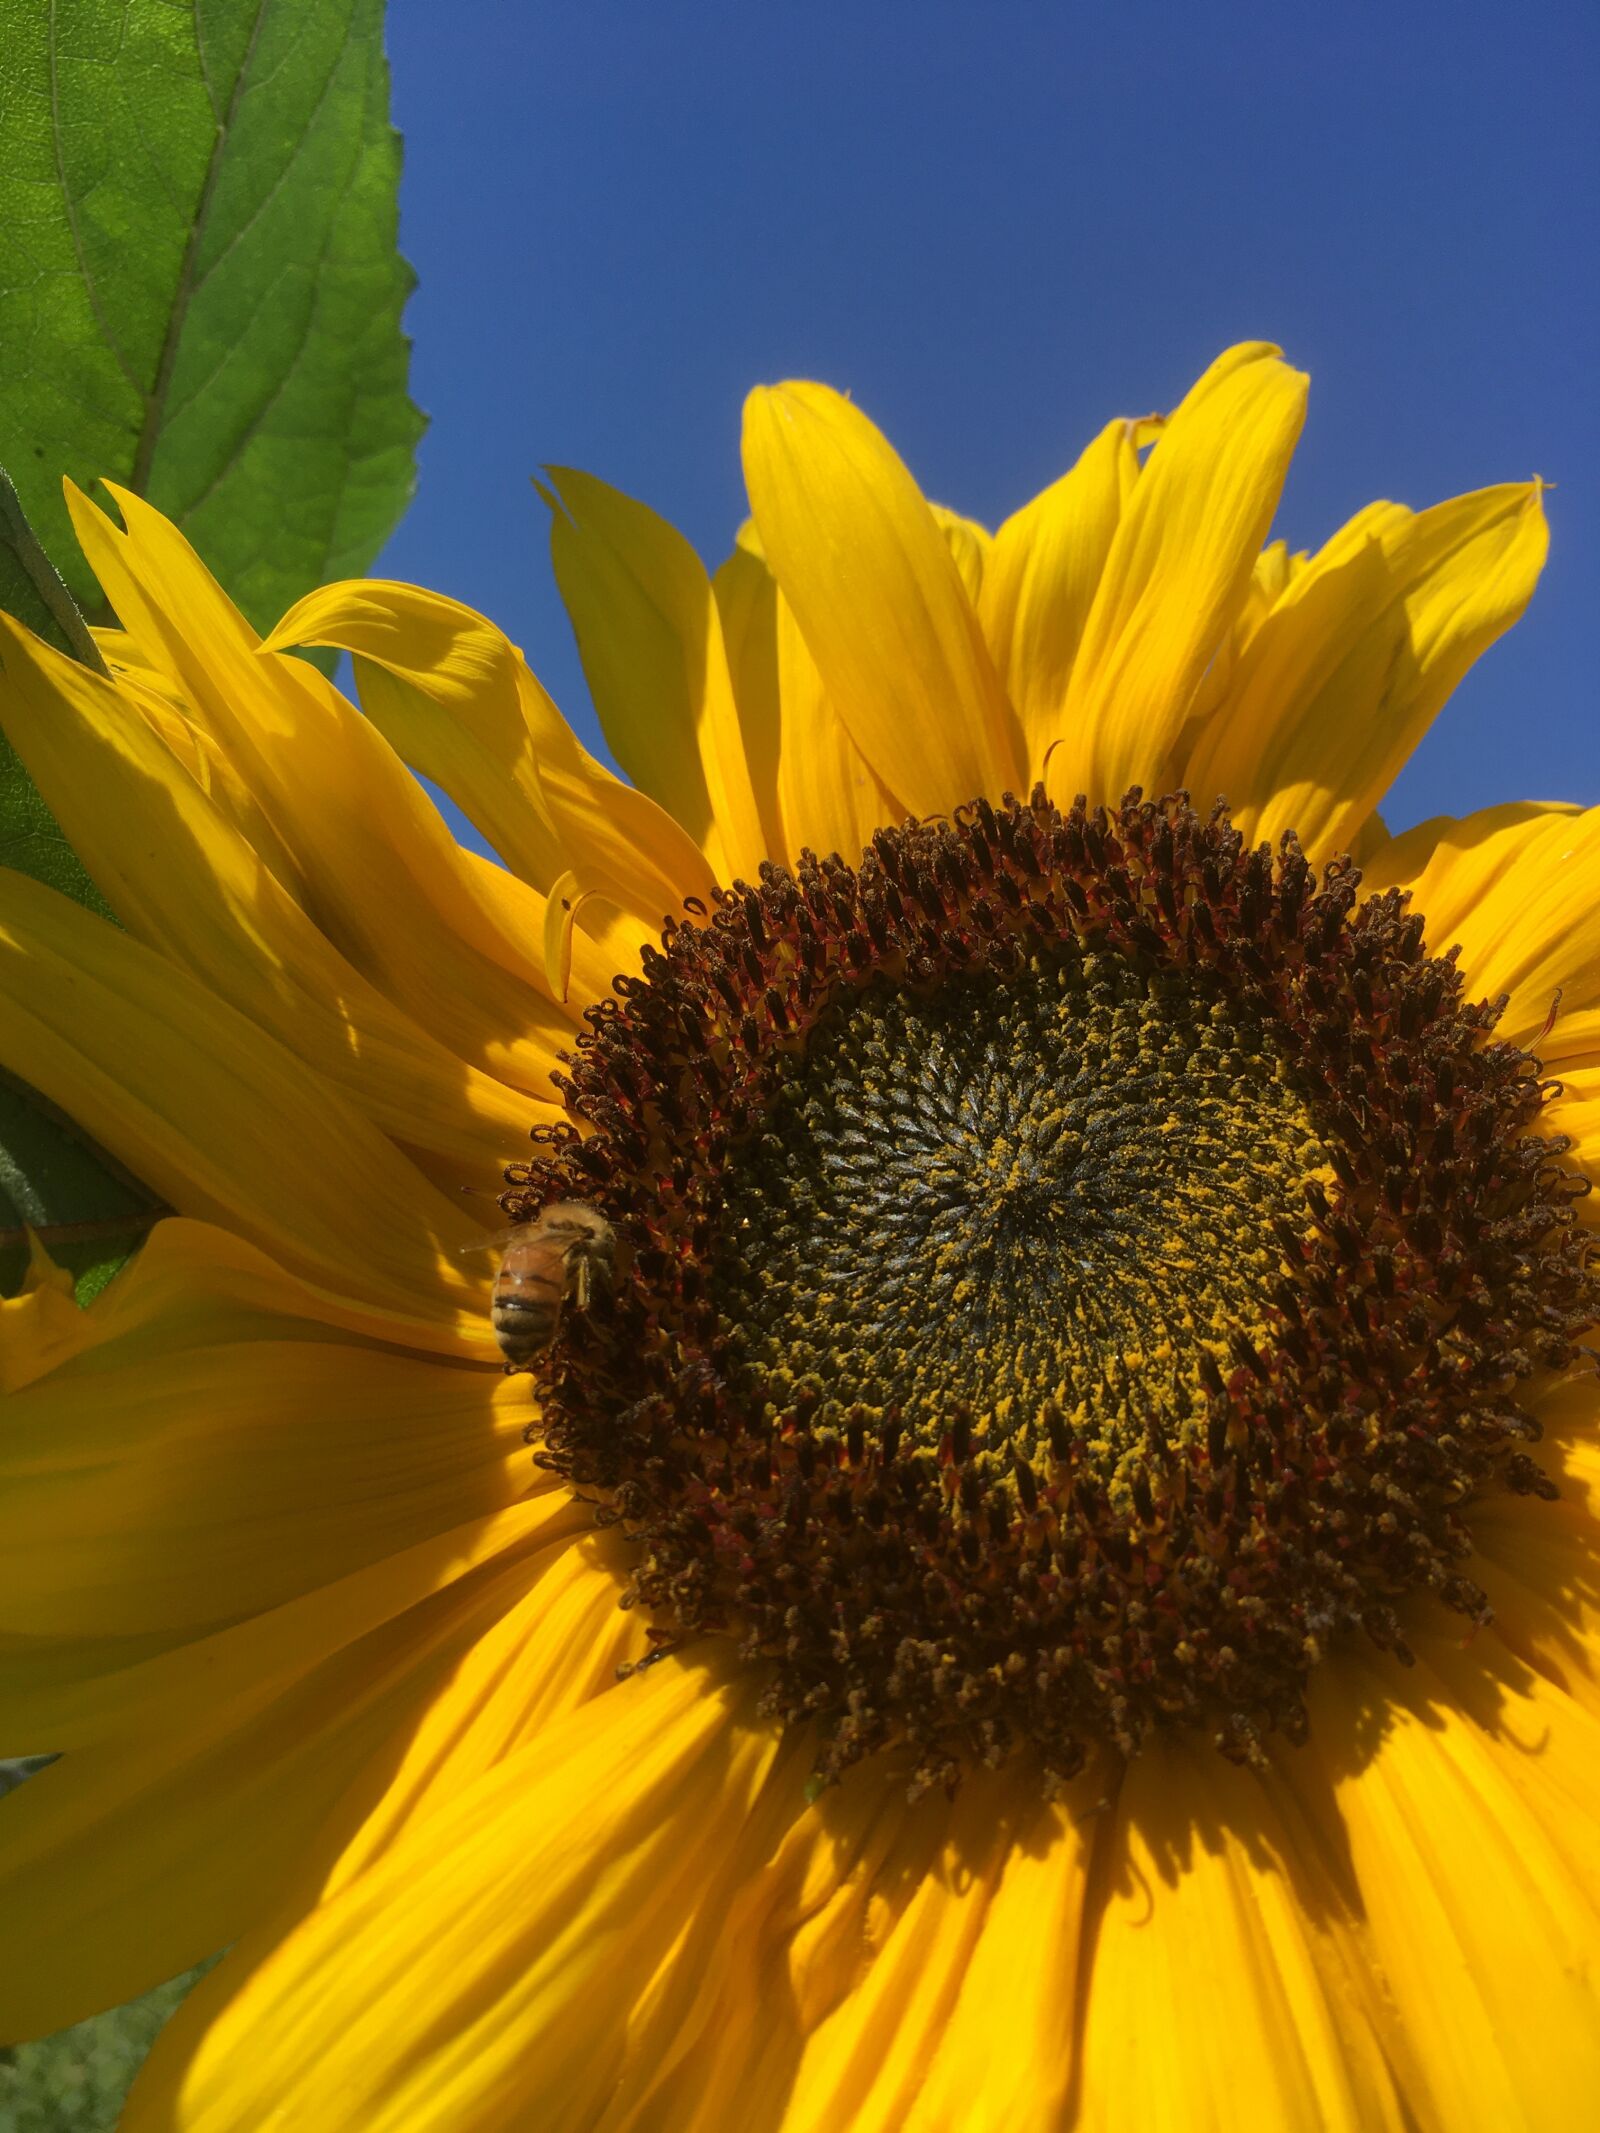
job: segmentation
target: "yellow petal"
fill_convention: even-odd
[[[774,586],[773,633],[778,685],[784,710],[778,770],[778,792],[793,859],[808,847],[824,857],[836,852],[855,865],[878,828],[903,822],[910,811],[875,773],[828,699],[819,671],[788,602]]]
[[[1087,736],[1065,731],[1063,717],[1070,680],[1082,633],[1117,527],[1140,470],[1129,423],[1119,420],[1107,426],[1068,472],[1010,518],[997,530],[977,606],[995,666],[1021,721],[1030,776],[1042,776],[1046,751],[1059,740],[1066,758],[1060,775],[1080,790],[1088,762],[1077,760]]]
[[[977,609],[986,569],[992,552],[993,537],[982,524],[944,506],[930,502],[929,508],[954,561],[969,602]]]
[[[1538,1123],[1544,1134],[1565,1136],[1571,1143],[1565,1159],[1600,1188],[1600,1058],[1591,1053],[1581,1058],[1569,1056],[1550,1062],[1559,1069],[1556,1088],[1547,1092],[1548,1100]],[[1592,1195],[1576,1203],[1577,1218],[1592,1232],[1600,1227],[1600,1206]]]
[[[325,1898],[352,1881],[421,1820],[450,1806],[455,1794],[520,1749],[539,1740],[573,1710],[619,1687],[618,1668],[639,1661],[649,1650],[643,1622],[619,1604],[630,1569],[626,1544],[616,1537],[591,1532],[550,1547],[538,1560],[538,1583],[491,1621],[486,1608],[478,1617],[473,1642],[461,1657],[449,1684],[419,1716],[384,1764],[382,1793],[371,1807],[362,1798],[360,1821],[318,1886]]]
[[[751,781],[716,608],[706,571],[685,539],[650,509],[586,474],[552,467],[552,557],[602,727],[619,763],[636,785],[658,802],[686,829],[719,879],[755,878],[767,846]]]
[[[650,937],[659,937],[666,916],[678,917],[691,895],[708,902],[714,877],[704,859],[667,814],[643,793],[585,765],[569,768],[548,763],[541,768],[541,783],[576,873],[586,888],[619,904]]]
[[[292,896],[304,907],[309,899],[299,866],[251,790],[212,735],[194,721],[186,704],[174,704],[175,687],[169,683],[159,690],[150,683],[148,669],[113,658],[109,663],[122,700],[133,707],[163,746]],[[110,633],[126,640],[123,632]]]
[[[1538,1409],[1548,1435],[1537,1457],[1558,1480],[1561,1498],[1552,1504],[1501,1493],[1472,1506],[1471,1529],[1476,1553],[1467,1571],[1485,1592],[1494,1611],[1493,1635],[1519,1659],[1600,1719],[1600,1520],[1596,1515],[1600,1465],[1591,1445],[1587,1474],[1572,1457],[1561,1458],[1549,1438],[1552,1420],[1547,1403]],[[1593,1407],[1593,1385],[1585,1388]]]
[[[119,1359],[103,1345],[10,1397],[0,1451],[0,1627],[21,1637],[95,1640],[181,1630],[191,1634],[273,1605],[425,1537],[503,1507],[541,1482],[523,1436],[532,1411],[526,1380],[318,1338],[238,1339],[223,1325],[208,1345]]]
[[[1307,560],[1303,554],[1291,555],[1282,540],[1270,543],[1257,558],[1245,596],[1191,700],[1189,710],[1174,749],[1174,781],[1208,798],[1214,798],[1197,778],[1191,785],[1191,769],[1215,719],[1231,719],[1234,685],[1243,654],[1288,586],[1296,581]]]
[[[192,1726],[196,1714],[217,1705],[220,1724],[229,1710],[256,1710],[344,1646],[396,1618],[484,1564],[521,1558],[530,1547],[558,1539],[565,1542],[591,1530],[591,1511],[560,1489],[536,1486],[531,1494],[500,1512],[420,1542],[224,1629],[176,1643],[169,1638],[150,1651],[103,1649],[104,1666],[72,1673],[28,1669],[26,1645],[19,1642],[18,1693],[7,1693],[7,1711],[30,1740],[67,1752],[116,1739],[144,1738]],[[143,1640],[128,1637],[122,1644],[137,1647]]]
[[[580,1007],[608,993],[613,975],[637,970],[642,942],[658,942],[668,917],[677,918],[691,896],[709,902],[714,879],[701,853],[671,816],[645,793],[619,779],[581,748],[551,749],[538,751],[540,788],[570,865],[561,871],[577,873],[588,899],[578,931],[572,997]],[[551,699],[525,665],[519,664],[517,678],[524,718],[537,737],[565,724]],[[489,863],[468,855],[480,869]]]
[[[1481,1637],[1467,1650],[1421,1645],[1414,1670],[1369,1660],[1352,1647],[1314,1688],[1304,1783],[1320,1768],[1330,1773],[1349,1859],[1358,1882],[1376,1982],[1390,2001],[1418,2071],[1412,2113],[1422,2126],[1541,2130],[1570,2124],[1574,2099],[1600,2091],[1600,2017],[1593,1974],[1597,1930],[1594,1775],[1600,1731],[1576,1704],[1529,1672],[1521,1676]]]
[[[654,935],[687,894],[706,895],[712,880],[698,847],[648,795],[622,783],[583,749],[515,646],[494,626],[463,605],[406,585],[369,581],[326,587],[305,597],[280,623],[263,649],[299,642],[336,645],[352,653],[364,710],[404,759],[448,793],[512,869],[541,892],[569,869],[596,890],[602,887]],[[580,990],[592,997],[621,963],[613,963],[597,981],[580,979]],[[569,784],[593,796],[587,808],[567,804]]]
[[[455,600],[392,581],[344,581],[318,588],[293,605],[262,643],[264,654],[304,645],[337,647],[353,654],[359,682],[365,669],[378,668],[362,684],[363,707],[402,757],[451,796],[512,869],[537,890],[546,890],[564,863],[559,837],[539,788],[534,737],[521,711],[516,672],[521,656],[498,629]],[[385,690],[384,676],[401,685]]]
[[[499,1353],[485,1313],[452,1325],[418,1312],[412,1299],[399,1311],[313,1287],[228,1229],[169,1215],[157,1223],[124,1273],[83,1311],[22,1314],[6,1321],[7,1391],[30,1384],[86,1350],[120,1345],[125,1354],[164,1353],[213,1341],[226,1330],[241,1338],[281,1338],[302,1323],[371,1344],[474,1363],[494,1364]],[[65,1300],[67,1278],[56,1269],[55,1295]],[[26,1303],[29,1291],[6,1303]]]
[[[572,975],[564,997],[559,999],[546,983],[542,958],[534,956],[541,973],[539,1013],[545,1012],[545,1001],[553,1002],[556,1009],[580,1020],[585,1008],[610,992],[612,978],[621,970],[636,970],[641,941],[659,937],[659,922],[647,926],[610,906],[591,905],[574,946]],[[495,913],[502,933],[523,943],[539,941],[548,918],[547,899],[494,860],[463,848],[460,856],[482,904]],[[540,1107],[560,1102],[548,1081],[522,1095],[524,1119],[530,1122],[551,1115]]]
[[[119,683],[135,685],[159,697],[171,712],[187,717],[188,707],[181,689],[166,670],[148,657],[138,639],[125,630],[110,626],[92,628],[91,634],[111,674]],[[69,487],[66,492],[70,499],[73,492]]]
[[[1483,1802],[1502,1784],[1509,1802],[1500,1820],[1507,1837],[1531,1822],[1544,1841],[1530,1858],[1523,1894],[1525,1908],[1541,1903],[1545,1872],[1559,1921],[1552,1937],[1552,1953],[1566,1953],[1574,2006],[1589,2004],[1588,2065],[1600,2065],[1600,1969],[1595,1957],[1600,1917],[1600,1806],[1592,1780],[1600,1747],[1600,1717],[1537,1669],[1524,1665],[1492,1627],[1485,1640],[1451,1634],[1419,1640],[1419,1661],[1426,1670],[1419,1685],[1433,1705],[1448,1699],[1474,1730],[1472,1751],[1460,1763]]]
[[[15,1533],[0,1621],[0,1708],[13,1710],[31,1682],[63,1683],[134,1662],[205,1625],[293,1591],[385,1547],[526,1492],[538,1479],[521,1439],[529,1402],[504,1377],[485,1316],[465,1341],[437,1325],[336,1300],[309,1289],[239,1239],[203,1223],[162,1220],[122,1277],[82,1312],[56,1287],[39,1286],[0,1306],[0,1357],[12,1428],[0,1442],[0,1460],[11,1476],[0,1511]],[[327,1422],[328,1385],[314,1375],[322,1360],[351,1390],[351,1418],[364,1408],[361,1374],[368,1363],[407,1420],[391,1447],[385,1411],[370,1417],[365,1435],[341,1406],[337,1424]],[[302,1394],[320,1416],[327,1485],[310,1483],[319,1457],[292,1409]],[[260,1370],[281,1357],[296,1399]],[[482,1370],[443,1369],[428,1356],[476,1358]],[[235,1460],[228,1446],[255,1429],[255,1452]],[[400,1452],[392,1497],[375,1484],[391,1477],[390,1450]],[[63,1579],[55,1542],[82,1567]],[[211,1385],[216,1407],[195,1407]],[[42,1545],[46,1518],[57,1541]],[[219,1516],[232,1502],[238,1522]]]
[[[1332,1894],[1313,1854],[1296,1845],[1260,1778],[1229,1766],[1206,1741],[1178,1735],[1151,1745],[1130,1764],[1116,1803],[1110,1885],[1097,1930],[1084,2036],[1079,2123],[1085,2130],[1143,2125],[1191,2128],[1347,2128],[1353,2133],[1409,2123],[1357,1980],[1347,1980],[1328,1919]]]
[[[868,1957],[852,1988],[805,2040],[782,2122],[786,2133],[816,2133],[841,2124],[883,2130],[907,2124],[928,2059],[958,2003],[965,1975],[983,1931],[990,1892],[1005,1855],[1004,1830],[988,1832],[989,1842],[973,1831],[964,1871],[938,1860],[916,1876],[892,1923],[868,1913]]]
[[[543,908],[530,890],[509,879],[494,898],[417,783],[382,737],[313,667],[291,655],[268,654],[174,527],[137,497],[113,488],[129,529],[123,534],[74,490],[68,498],[79,540],[104,588],[145,655],[167,672],[275,828],[318,925],[354,968],[461,1057],[512,1086],[548,1097],[549,1058],[571,1038],[572,1018],[549,1001],[536,952]],[[506,923],[512,895],[520,896],[532,930]]]
[[[792,611],[761,558],[739,546],[714,579],[743,718],[764,735],[760,787],[772,792],[771,809],[779,825],[774,853],[792,864],[805,848],[826,856],[836,852],[854,864],[877,828],[904,820],[907,810],[878,780],[839,719]]]
[[[644,2034],[602,2132],[636,2133],[655,2125],[749,2123],[785,2128],[962,2128],[981,2095],[986,2121],[1023,2132],[1057,2126],[1074,2066],[1078,1952],[1085,1872],[1096,1825],[1080,1823],[1093,1789],[1051,1807],[1032,1779],[976,1774],[953,1802],[929,1798],[908,1809],[891,1772],[868,1765],[791,1823],[761,1873],[732,1903],[722,1941],[702,1960],[709,1988],[683,2022],[675,2053]],[[1003,2027],[1009,2048],[997,2058],[993,2039]]]
[[[928,1799],[909,1809],[902,1787],[876,1768],[858,1768],[814,1807],[805,1806],[804,1786],[811,1748],[803,1734],[793,1745],[799,1753],[775,1764],[768,1789],[779,1794],[779,1826],[762,1851],[760,1871],[746,1875],[731,1895],[713,1947],[696,1949],[702,1989],[691,2007],[661,2010],[678,2017],[670,2035],[650,2021],[635,2031],[615,2095],[598,2123],[605,2133],[638,2133],[657,2125],[735,2123],[741,2114],[772,2126],[784,2125],[806,2039],[850,1995],[926,1876],[936,1871],[950,1819],[949,1802]]]
[[[781,733],[781,696],[775,656],[774,619],[776,588],[760,554],[739,543],[713,576],[712,586],[745,745],[754,798],[762,819],[771,856],[781,862],[792,857],[778,792]]]
[[[0,988],[9,1003],[0,1024],[0,1062],[59,1105],[175,1210],[239,1230],[322,1287],[448,1323],[477,1318],[483,1307],[486,1275],[457,1256],[484,1234],[460,1204],[443,1196],[325,1080],[187,974],[71,901],[16,873],[0,870]]]
[[[1280,539],[1268,543],[1256,560],[1244,611],[1247,618],[1247,632],[1252,635],[1276,602],[1305,567],[1308,558],[1303,554],[1291,554],[1285,541]]]
[[[1409,890],[1412,909],[1425,916],[1428,947],[1437,954],[1459,944],[1463,976],[1471,997],[1511,996],[1497,1034],[1535,1050],[1549,1063],[1587,1052],[1600,1038],[1600,810],[1514,802],[1459,819],[1435,818],[1382,845],[1363,865],[1363,891],[1370,894],[1393,887]],[[1561,996],[1555,1020],[1545,1029],[1557,991]]]
[[[1080,1818],[1089,1801],[1080,1787],[1068,1804],[1024,1803],[949,2020],[935,2043],[908,2125],[930,2130],[970,2125],[974,2098],[993,2122],[1021,2133],[1052,2133],[1060,2125],[1076,2068],[1080,1976],[1087,1967],[1084,1929],[1088,1871],[1097,1835]],[[1007,2049],[996,2053],[995,2038],[1004,2034]]]
[[[586,2121],[594,2133],[620,2133],[624,2127],[726,2122],[705,2074],[723,2042],[744,2043],[763,2027],[783,2025],[782,2009],[768,2001],[764,2016],[753,1971],[754,1945],[746,1926],[754,1919],[771,1867],[797,1822],[806,1818],[805,1787],[813,1745],[803,1729],[790,1729],[778,1744],[749,1813],[717,1853],[715,1898],[683,1909],[674,1932],[659,1944],[652,1968],[635,1981],[626,2044],[604,2107]],[[748,2088],[739,2095],[734,2117],[748,2115],[761,2123],[762,2113]],[[729,2038],[725,2020],[742,2034]]]
[[[525,1650],[539,1651],[573,1584],[567,1569],[576,1507],[552,1498],[534,1514],[519,1513],[520,1536],[495,1521],[495,1551],[475,1565],[456,1534],[454,1567],[438,1544],[368,1570],[301,1605],[185,1650],[128,1677],[128,1716],[136,1725],[103,1744],[70,1753],[9,1808],[0,1895],[8,1917],[27,1916],[31,1931],[0,1946],[0,2031],[11,2037],[43,2033],[145,1989],[237,1937],[280,1906],[287,1888],[315,1886],[355,1841],[420,1727],[439,1757],[485,1724],[484,1699],[495,1695],[477,1660],[486,1643],[502,1657],[513,1634]],[[155,1695],[161,1723],[149,1726],[133,1696],[140,1687]],[[270,1649],[275,1663],[265,1677],[240,1669]]]
[[[994,796],[1023,784],[1025,764],[1018,732],[951,551],[911,475],[876,428],[846,400],[818,384],[794,383],[752,393],[746,403],[743,449],[746,483],[765,556],[793,612],[839,717],[877,776],[918,814],[945,813],[980,793]]]
[[[1307,381],[1265,343],[1246,343],[1227,352],[1204,374],[1169,419],[1118,523],[1073,665],[1062,723],[1084,765],[1081,787],[1094,801],[1114,802],[1134,783],[1158,792],[1170,779],[1173,752],[1198,684],[1245,599],[1304,416]],[[1052,762],[1051,791],[1069,794],[1065,764],[1059,777]]]
[[[1225,701],[1198,742],[1184,775],[1197,793],[1226,793],[1245,836],[1273,841],[1292,827],[1313,855],[1344,847],[1384,793],[1467,668],[1522,613],[1536,582],[1548,542],[1537,483],[1485,489],[1414,515],[1390,504],[1370,507],[1289,583],[1237,662]]]
[[[37,1235],[28,1231],[29,1260],[19,1293],[0,1297],[0,1394],[11,1394],[81,1351],[86,1314],[76,1306],[73,1275],[53,1262]]]
[[[335,2094],[339,2114],[368,2133],[410,2133],[421,2124],[489,2128],[586,2123],[615,2084],[635,1989],[693,1909],[722,1900],[721,1858],[731,1853],[777,1748],[774,1735],[752,1726],[715,1671],[670,1661],[582,1707],[461,1791],[306,1918],[279,1947],[249,1938],[164,2033],[128,2103],[127,2133],[174,2124],[191,2133],[255,2132],[277,2112],[286,2122],[315,2123]]]
[[[528,1128],[528,1102],[458,1060],[349,967],[113,686],[0,617],[0,721],[58,820],[124,925],[318,1070],[390,1137],[450,1159],[459,1179],[489,1186]]]
[[[1348,848],[1350,859],[1364,872],[1372,858],[1391,841],[1390,833],[1381,813],[1375,809],[1357,829],[1350,840]]]
[[[712,880],[701,856],[663,810],[586,757],[572,774],[547,765],[539,781],[560,831],[562,849],[581,861],[582,873],[567,867],[558,879],[580,879],[583,897],[582,920],[572,935],[569,977],[558,994],[550,984],[544,958],[535,959],[543,995],[574,1019],[591,1003],[609,994],[614,975],[638,970],[641,945],[659,940],[667,915],[676,915],[692,893],[708,898]],[[538,940],[564,916],[510,870],[469,850],[459,849],[457,860],[481,907],[492,916],[495,938],[522,944]],[[407,687],[369,661],[354,662],[369,704],[393,706]],[[554,720],[560,717],[524,668],[525,694],[538,695]],[[551,1101],[543,1079],[529,1091],[537,1102]],[[532,1002],[535,1021],[544,1018],[544,1001]],[[518,1056],[519,1071],[529,1052],[524,1046]]]

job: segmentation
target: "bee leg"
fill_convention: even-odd
[[[645,1656],[635,1661],[623,1663],[616,1668],[616,1676],[619,1681],[636,1676],[681,1649],[683,1639],[674,1633],[653,1627],[646,1632],[653,1647]]]

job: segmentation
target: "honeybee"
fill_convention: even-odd
[[[508,1367],[528,1367],[550,1347],[569,1296],[580,1310],[588,1308],[596,1282],[611,1279],[616,1242],[611,1226],[596,1209],[574,1200],[549,1204],[534,1221],[516,1225],[498,1239],[505,1247],[491,1292],[490,1321]]]

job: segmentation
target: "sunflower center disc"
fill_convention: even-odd
[[[1052,1402],[1111,1478],[1126,1453],[1141,1453],[1153,1415],[1169,1439],[1192,1411],[1202,1353],[1262,1324],[1262,1285],[1275,1269],[1274,1218],[1308,1224],[1304,1187],[1326,1164],[1306,1103],[1269,1031],[1210,982],[1080,950],[1000,977],[951,978],[931,997],[876,988],[823,1018],[794,1077],[781,1083],[766,1129],[728,1178],[729,1241],[719,1264],[719,1301],[733,1341],[771,1387],[815,1384],[836,1400],[882,1408],[888,1389],[931,1450],[959,1413],[983,1414],[989,1432],[1031,1455]]]
[[[1395,1601],[1420,1586],[1477,1621],[1488,1603],[1458,1566],[1472,1548],[1462,1510],[1484,1489],[1555,1493],[1521,1444],[1539,1433],[1513,1391],[1536,1367],[1565,1368],[1600,1306],[1571,1204],[1584,1187],[1534,1125],[1543,1099],[1536,1060],[1491,1038],[1498,1009],[1465,1004],[1454,962],[1425,954],[1422,922],[1394,892],[1360,905],[1347,863],[1315,876],[1293,840],[1248,852],[1221,809],[1202,820],[1183,797],[1065,812],[1034,796],[880,834],[858,870],[812,858],[721,895],[706,923],[677,925],[591,1017],[562,1088],[590,1133],[540,1128],[540,1157],[512,1171],[507,1211],[524,1221],[558,1198],[592,1203],[617,1231],[617,1280],[563,1319],[537,1374],[539,1455],[635,1542],[632,1589],[665,1640],[726,1632],[767,1669],[769,1711],[818,1726],[820,1777],[890,1744],[909,1751],[914,1791],[1025,1749],[1058,1781],[1099,1741],[1131,1754],[1157,1724],[1202,1725],[1230,1757],[1259,1757],[1265,1732],[1304,1733],[1306,1676],[1333,1636],[1354,1629],[1408,1659]]]

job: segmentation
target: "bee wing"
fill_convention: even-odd
[[[457,1256],[466,1256],[488,1251],[500,1249],[513,1240],[525,1225],[514,1225],[486,1234],[481,1240],[458,1248]]]

